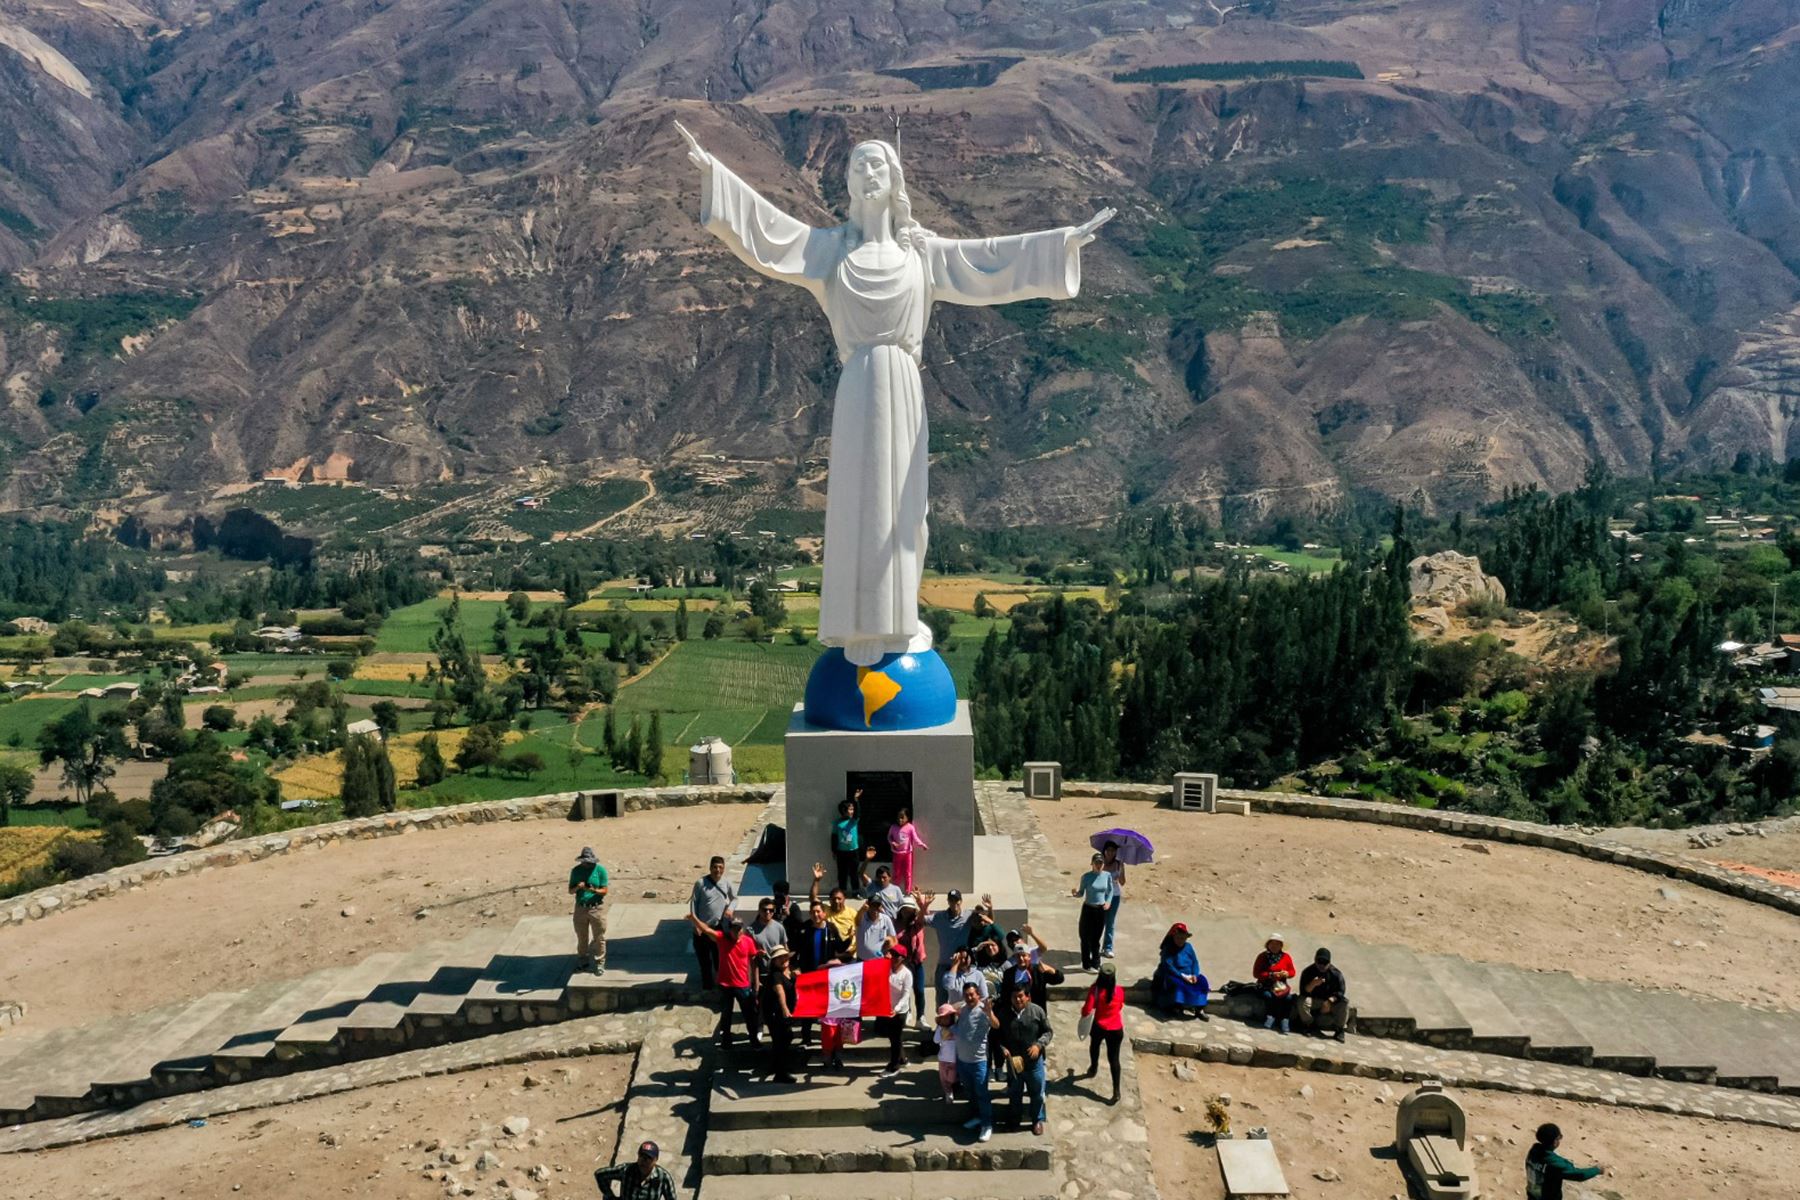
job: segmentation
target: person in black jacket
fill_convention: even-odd
[[[853,961],[855,955],[848,943],[826,920],[826,910],[823,904],[815,900],[809,906],[810,921],[800,934],[789,942],[795,971],[802,972],[826,968],[841,962]],[[804,1048],[811,1036],[812,1021],[796,1019],[796,1043]]]
[[[1538,1127],[1534,1144],[1528,1151],[1526,1163],[1526,1193],[1530,1200],[1565,1200],[1565,1181],[1586,1181],[1604,1173],[1604,1168],[1598,1164],[1579,1168],[1558,1153],[1562,1138],[1561,1128],[1551,1122]]]
[[[1030,1002],[1026,990],[1020,987],[1013,994],[1010,1001],[1010,1017],[1001,1036],[1002,1045],[1009,1059],[1008,1095],[1011,1101],[1011,1119],[1015,1127],[1021,1123],[1024,1094],[1028,1092],[1032,1111],[1032,1132],[1039,1137],[1044,1133],[1046,1116],[1046,1053],[1052,1039],[1051,1026],[1043,1008]]]
[[[1343,1042],[1349,1012],[1345,979],[1341,971],[1333,965],[1329,948],[1318,948],[1313,963],[1303,970],[1299,980],[1296,1018],[1302,1028]]]

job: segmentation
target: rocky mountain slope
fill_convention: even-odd
[[[926,354],[939,515],[978,523],[1092,521],[1133,502],[1194,502],[1211,509],[1319,508],[1364,491],[1446,505],[1491,495],[1507,483],[1571,484],[1593,456],[1628,469],[1752,453],[1788,457],[1800,368],[1800,0],[1460,0],[1075,3],[1009,0],[631,0],[244,0],[240,4],[0,0],[0,263],[15,274],[0,292],[0,506],[174,493],[179,500],[273,472],[401,484],[463,476],[656,470],[673,480],[698,456],[728,455],[781,495],[827,448],[834,354],[809,298],[752,276],[696,227],[696,185],[669,125],[677,114],[742,174],[808,221],[841,220],[843,160],[857,138],[899,131],[918,216],[936,231],[962,235],[1068,223],[1107,203],[1122,213],[1088,255],[1083,298],[1070,305],[938,310]],[[1216,66],[1205,79],[1120,80],[1147,67],[1310,60],[1300,77]]]

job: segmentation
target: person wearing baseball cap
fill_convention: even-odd
[[[672,1180],[667,1170],[659,1165],[660,1149],[655,1141],[644,1141],[638,1147],[635,1161],[596,1170],[593,1176],[602,1194],[610,1200],[677,1200]]]

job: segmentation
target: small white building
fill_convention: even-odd
[[[384,736],[378,723],[372,719],[364,719],[350,723],[346,727],[346,732],[352,736],[371,736],[384,740]]]

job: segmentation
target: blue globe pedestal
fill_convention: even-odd
[[[927,729],[947,724],[958,715],[954,681],[947,665],[935,649],[917,653],[888,654],[868,669],[851,664],[838,647],[829,648],[813,665],[804,693],[804,719],[815,727],[849,731],[893,731]]]

